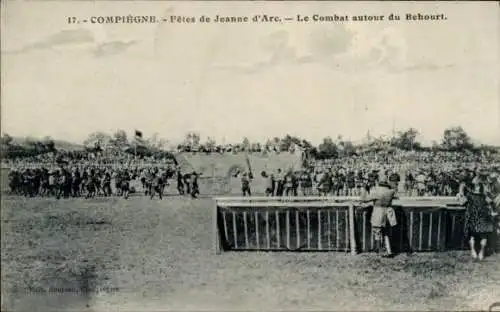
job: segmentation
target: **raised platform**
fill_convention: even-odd
[[[357,207],[353,204],[357,197],[222,197],[214,199],[214,248],[217,253],[226,250],[325,251],[341,251],[355,253],[372,251],[374,247],[371,231],[370,219],[372,208]],[[464,236],[464,209],[454,197],[408,197],[394,201],[393,206],[396,211],[398,225],[392,229],[392,238],[393,248],[396,252],[457,250],[467,248]]]

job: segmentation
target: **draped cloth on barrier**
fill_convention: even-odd
[[[352,206],[354,197],[306,197],[282,198],[250,197],[248,198],[216,198],[214,206],[214,239],[216,251],[227,250],[271,250],[294,251],[342,251],[354,253],[375,250],[371,232],[370,218],[372,209]],[[404,198],[393,203],[398,220],[398,226],[392,228],[392,241],[393,249],[398,252],[413,251],[439,251],[449,249],[462,249],[466,247],[463,230],[464,208],[459,206],[455,198],[425,198],[417,200]]]

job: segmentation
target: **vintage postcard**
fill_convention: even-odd
[[[1,310],[11,311],[314,311],[500,310],[500,11],[498,2],[284,1],[1,1]]]

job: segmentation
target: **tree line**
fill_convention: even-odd
[[[270,138],[265,142],[251,142],[246,136],[241,142],[233,143],[219,143],[211,136],[202,141],[199,133],[193,132],[187,133],[183,141],[174,148],[178,152],[220,153],[245,151],[252,152],[293,152],[298,148],[302,151],[306,151],[309,156],[318,159],[336,158],[362,154],[369,152],[389,152],[398,150],[409,151],[427,151],[486,152],[496,153],[498,149],[492,146],[474,144],[473,140],[462,127],[452,127],[445,130],[440,142],[435,142],[430,146],[423,146],[419,141],[419,131],[413,128],[398,132],[391,137],[372,137],[368,134],[366,140],[362,143],[355,144],[349,140],[339,135],[335,140],[330,137],[325,137],[319,145],[315,146],[308,140],[287,134],[283,137],[276,137]],[[160,137],[157,133],[153,133],[149,138],[144,138],[141,131],[136,130],[134,138],[129,138],[126,131],[120,129],[111,134],[101,131],[97,131],[89,134],[82,147],[77,153],[90,153],[112,157],[120,155],[129,154],[139,157],[171,157],[173,152],[168,140]],[[63,148],[56,148],[54,140],[47,137],[41,140],[26,138],[23,144],[15,143],[11,136],[4,134],[1,139],[2,157],[6,158],[35,156],[43,154],[62,152]]]
[[[56,148],[54,140],[48,137],[41,139],[37,139],[29,137],[25,138],[22,144],[15,142],[13,137],[8,134],[3,134],[0,140],[1,154],[2,158],[30,157],[36,156],[44,154],[56,152]]]

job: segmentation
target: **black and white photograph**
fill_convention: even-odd
[[[62,1],[7,0],[1,2],[1,135],[0,139],[1,283],[1,312],[208,311],[500,311],[500,7],[497,1],[428,2],[410,1]]]

